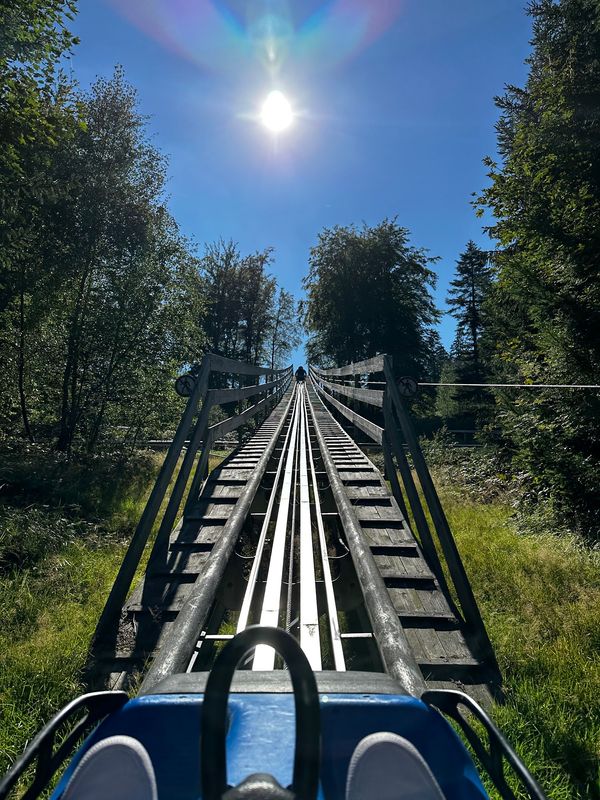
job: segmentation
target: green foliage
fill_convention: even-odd
[[[0,771],[2,775],[31,739],[60,708],[85,690],[82,677],[91,637],[126,548],[127,541],[141,513],[150,485],[162,459],[155,454],[138,455],[138,464],[125,464],[113,458],[85,457],[83,463],[67,462],[62,455],[33,448],[3,454],[3,470],[0,481],[5,499],[0,506],[0,654]],[[227,453],[211,453],[210,470],[216,467]]]
[[[522,484],[518,476],[506,472],[506,463],[492,446],[470,447],[460,447],[455,438],[445,427],[428,438],[421,438],[420,444],[429,466],[443,484],[446,493],[456,492],[455,499],[466,498],[482,503],[492,503],[500,500],[505,504],[517,508],[522,502]]]
[[[299,342],[298,332],[299,324],[294,318],[294,300],[291,294],[282,289],[277,293],[277,281],[266,271],[273,259],[271,249],[245,256],[240,255],[238,246],[233,241],[225,242],[221,240],[206,247],[205,255],[200,262],[200,267],[207,306],[204,322],[207,339],[207,349],[220,355],[249,363],[286,366],[290,352]]]
[[[435,283],[435,276],[429,266],[437,260],[409,244],[409,232],[394,220],[385,220],[375,227],[336,227],[321,231],[317,245],[311,251],[308,276],[303,280],[308,296],[303,309],[306,328],[310,335],[308,350],[310,360],[318,365],[342,364],[360,360],[382,352],[392,354],[397,373],[413,375],[422,379],[430,375],[439,350],[439,338],[433,327],[439,317],[429,290]]]
[[[469,241],[457,263],[456,276],[451,282],[446,303],[450,308],[449,313],[457,319],[456,333],[451,352],[451,364],[449,368],[457,383],[484,383],[490,376],[490,366],[489,339],[486,335],[487,323],[486,302],[492,286],[492,269],[489,263],[489,255],[476,246],[473,241]],[[451,390],[447,387],[445,391],[456,408],[451,416],[453,424],[461,428],[472,428],[489,420],[493,399],[489,392],[479,387],[468,387]]]
[[[101,536],[72,539],[37,563],[35,567],[0,576],[0,612],[4,621],[0,633],[0,672],[2,679],[0,690],[0,774],[4,773],[10,764],[23,750],[26,744],[61,707],[84,691],[81,676],[94,627],[124,551],[124,543],[106,534]]]
[[[482,379],[482,366],[481,339],[485,324],[484,304],[491,285],[492,275],[488,254],[477,247],[473,241],[469,241],[465,250],[457,261],[456,276],[451,282],[446,303],[451,308],[449,313],[457,319],[457,335],[455,341],[455,357],[471,369],[469,374],[474,382]]]
[[[595,0],[537,0],[529,5],[533,21],[533,49],[528,80],[525,88],[509,87],[505,96],[497,101],[503,113],[497,128],[501,165],[489,161],[491,183],[479,202],[491,210],[497,222],[490,230],[501,246],[495,258],[499,278],[488,303],[496,349],[495,366],[498,375],[516,382],[597,384],[600,373],[600,283],[598,272],[600,193],[600,7]],[[514,395],[500,396],[497,421],[512,452],[516,471],[528,472],[533,490],[544,491],[592,537],[600,531],[600,491],[597,476],[600,465],[600,396],[598,392],[566,391],[530,394],[515,401]]]
[[[156,472],[160,458],[158,454],[148,451],[141,451],[131,454],[126,451],[116,451],[95,455],[81,453],[70,459],[50,448],[39,445],[26,445],[21,442],[4,442],[0,452],[0,498],[19,508],[42,504],[44,508],[53,510],[62,518],[76,519],[80,517],[92,522],[106,518],[112,530],[129,527],[132,521],[126,509],[133,502],[137,509],[146,492],[148,484]]]
[[[98,79],[88,94],[80,96],[72,113],[75,124],[71,133],[55,143],[52,164],[45,164],[39,178],[56,187],[52,194],[42,196],[24,246],[7,275],[5,308],[0,317],[0,339],[3,351],[9,354],[4,405],[7,432],[14,432],[20,416],[28,438],[57,436],[58,449],[68,452],[74,447],[91,451],[124,438],[133,446],[142,432],[164,428],[178,413],[179,403],[171,389],[171,379],[185,362],[200,356],[204,342],[200,323],[203,301],[196,259],[164,205],[165,160],[148,141],[145,119],[137,112],[137,95],[118,68],[111,80]]]
[[[298,305],[293,295],[284,289],[280,289],[271,316],[269,330],[270,366],[283,369],[289,362],[289,353],[301,343]]]
[[[3,0],[0,4],[0,62],[4,79],[7,80],[6,68],[10,69],[13,75],[36,77],[45,64],[56,62],[76,41],[66,29],[65,25],[67,21],[72,19],[76,8],[75,0]]]
[[[441,496],[497,656],[504,680],[506,703],[494,707],[493,716],[524,762],[539,781],[551,800],[595,800],[598,796],[598,763],[600,755],[600,671],[599,667],[600,593],[598,554],[582,548],[572,536],[556,536],[553,526],[539,526],[535,532],[523,527],[520,518],[511,518],[511,509],[500,502],[485,505],[457,496],[455,476],[450,487],[444,482],[441,487]]]

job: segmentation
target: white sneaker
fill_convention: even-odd
[[[396,734],[381,731],[365,737],[357,746],[352,756],[349,767],[346,788],[346,800],[446,800],[428,765],[415,747],[410,742]]]
[[[75,770],[60,800],[158,800],[155,776],[150,757],[141,743],[132,737],[119,735],[107,738],[97,743],[85,754]]]

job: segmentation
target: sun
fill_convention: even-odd
[[[262,106],[260,117],[263,124],[271,131],[277,133],[282,131],[290,126],[294,118],[291,104],[282,92],[278,90],[274,90],[269,93]]]

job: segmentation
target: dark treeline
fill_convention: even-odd
[[[527,6],[534,23],[528,80],[524,87],[507,86],[505,96],[495,99],[500,112],[497,128],[499,162],[487,158],[491,183],[477,201],[478,214],[490,210],[496,222],[487,230],[494,244],[488,253],[469,242],[460,256],[448,296],[449,311],[457,320],[457,334],[449,355],[442,359],[432,326],[437,316],[429,292],[434,282],[426,254],[407,245],[407,232],[391,221],[367,230],[339,229],[325,231],[311,254],[305,313],[312,357],[325,364],[362,358],[384,351],[393,353],[400,370],[424,379],[440,370],[444,382],[475,383],[600,384],[600,6],[596,0],[536,0]],[[546,500],[559,516],[594,540],[600,532],[600,395],[599,390],[505,390],[450,388],[439,391],[436,408],[440,421],[456,428],[478,427],[502,462],[501,471],[518,477],[529,500]]]
[[[178,414],[171,378],[185,365],[199,360],[206,350],[251,362],[282,366],[298,340],[294,300],[268,272],[272,251],[242,257],[234,243],[210,245],[202,258],[179,230],[165,203],[166,160],[150,141],[146,120],[138,111],[136,93],[118,68],[110,79],[100,79],[85,93],[60,72],[61,58],[77,44],[67,30],[76,6],[70,2],[20,0],[0,5],[0,215],[0,356],[3,362],[0,389],[0,429],[4,434],[53,443],[58,450],[84,449],[92,452],[102,443],[135,442],[141,434],[169,428]]]

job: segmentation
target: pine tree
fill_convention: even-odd
[[[451,282],[446,302],[450,308],[449,312],[457,321],[457,330],[451,350],[452,370],[456,383],[484,383],[489,375],[489,361],[484,342],[486,319],[485,305],[492,285],[492,270],[487,253],[478,247],[473,241],[468,241],[466,249],[457,260],[456,277]],[[455,411],[452,423],[464,428],[472,428],[487,421],[491,410],[492,398],[490,392],[478,387],[467,387],[450,391],[451,403],[446,404],[447,408],[453,407]]]
[[[498,275],[490,306],[496,338],[495,368],[512,380],[542,383],[597,384],[600,380],[600,281],[599,276],[600,224],[600,5],[597,0],[537,0],[528,7],[534,23],[529,77],[524,88],[512,87],[497,102],[503,113],[498,125],[498,148],[503,162],[499,165],[488,159],[492,184],[482,194],[481,205],[491,211],[496,221],[489,233],[500,243],[495,259]],[[506,395],[498,420],[518,471],[530,479],[530,493],[548,497],[589,535],[600,532],[600,393],[569,390]]]
[[[487,253],[479,248],[473,241],[469,241],[466,248],[457,262],[456,277],[451,282],[446,302],[450,308],[450,313],[457,321],[457,335],[455,341],[454,354],[461,366],[461,377],[470,379],[470,382],[481,382],[485,377],[484,357],[482,350],[482,336],[485,324],[485,316],[484,305],[490,289],[492,278],[492,270]]]

